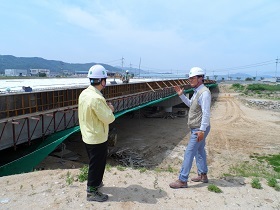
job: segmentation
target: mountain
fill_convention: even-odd
[[[7,69],[27,69],[25,70],[34,69],[48,69],[53,72],[60,72],[63,70],[68,70],[68,72],[83,71],[88,71],[91,66],[97,63],[92,62],[92,63],[79,64],[77,63],[68,63],[61,61],[53,60],[49,60],[38,57],[17,57],[10,55],[0,55],[0,74],[4,74],[6,68]],[[119,68],[111,66],[106,64],[102,64],[108,71],[115,72],[120,72],[123,71]]]

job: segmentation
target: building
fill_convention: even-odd
[[[5,69],[5,76],[27,76],[28,73],[27,70],[23,69]]]
[[[41,73],[45,73],[48,78],[50,74],[50,70],[48,69],[30,69],[30,72],[31,76],[38,76],[40,72]]]

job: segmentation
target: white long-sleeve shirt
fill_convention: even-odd
[[[202,112],[202,119],[200,127],[200,130],[205,131],[206,129],[210,124],[210,116],[211,98],[211,93],[207,91],[204,91],[201,95],[198,100],[198,104],[201,106]],[[180,96],[179,96],[184,103],[185,103],[189,108],[191,104],[197,93],[204,85],[205,84],[201,84],[199,87],[194,89],[194,93],[191,99],[189,99],[183,94]]]

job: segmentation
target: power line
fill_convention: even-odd
[[[116,60],[104,62],[102,63],[109,63],[118,62],[123,59],[118,59]]]
[[[242,66],[230,67],[218,69],[216,69],[214,70],[220,72],[223,71],[233,71],[241,69],[251,68],[256,67],[262,66],[269,65],[274,63],[274,60],[268,60],[270,61],[266,61],[258,63],[245,65]]]

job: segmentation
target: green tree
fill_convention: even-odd
[[[46,73],[43,73],[39,72],[38,76],[41,77],[46,77],[47,76]]]

